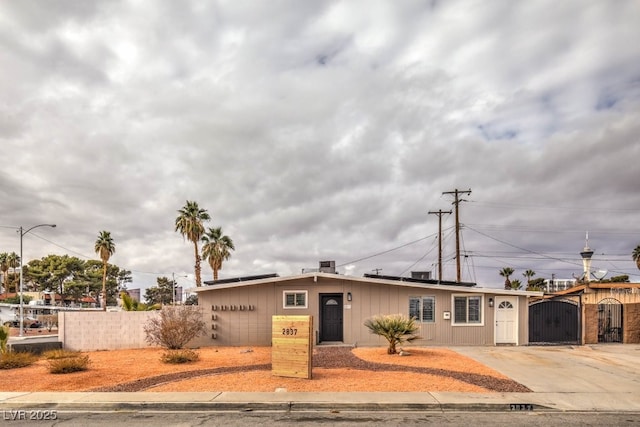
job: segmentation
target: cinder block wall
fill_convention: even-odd
[[[85,312],[68,312],[60,311],[59,316],[59,322],[58,337],[65,349],[82,351],[97,350],[106,350],[150,347],[145,340],[144,325],[150,317],[157,315],[155,311]]]

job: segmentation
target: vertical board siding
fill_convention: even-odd
[[[315,344],[321,326],[319,300],[320,294],[342,294],[344,307],[343,314],[343,342],[359,346],[384,346],[388,344],[384,338],[371,334],[364,324],[365,320],[375,315],[396,314],[409,315],[409,297],[435,296],[435,322],[418,322],[420,339],[413,341],[412,345],[495,345],[495,309],[488,306],[489,299],[496,296],[489,293],[477,292],[482,298],[483,322],[482,326],[453,326],[452,294],[456,291],[408,286],[393,286],[381,283],[355,281],[336,275],[335,278],[319,277],[315,283],[312,276],[290,281],[241,286],[225,289],[213,289],[199,294],[203,306],[211,310],[211,305],[250,304],[255,305],[255,311],[218,311],[220,327],[215,341],[209,337],[203,341],[203,345],[271,345],[271,315],[309,315],[314,317],[312,339]],[[517,300],[518,318],[518,345],[528,343],[528,297],[519,295]],[[308,290],[308,307],[299,309],[283,309],[282,296],[285,290]],[[444,312],[451,312],[451,319],[444,319]],[[348,291],[354,296],[351,302],[346,299]]]

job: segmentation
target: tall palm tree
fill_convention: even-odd
[[[15,280],[15,275],[16,269],[20,267],[20,257],[17,253],[13,252],[12,252],[7,255],[7,259],[6,261],[9,268],[11,268],[14,274],[14,282]],[[7,280],[8,278],[8,273],[7,275]],[[17,293],[17,288],[16,291]]]
[[[205,209],[200,209],[196,201],[187,201],[185,206],[178,211],[179,215],[175,221],[175,231],[181,232],[183,237],[194,243],[195,270],[196,286],[201,287],[201,274],[200,257],[198,249],[198,242],[202,237],[205,231],[203,222],[210,220],[210,216]]]
[[[499,272],[500,276],[505,277],[505,289],[509,290],[510,288],[511,290],[511,282],[509,278],[514,272],[514,269],[509,267],[503,267]]]
[[[102,261],[103,267],[102,290],[102,307],[103,311],[106,311],[107,299],[106,285],[107,273],[107,265],[110,258],[115,252],[115,245],[109,231],[101,231],[95,243],[95,251],[100,257]]]
[[[8,287],[7,272],[9,268],[8,261],[7,262],[8,254],[5,252],[1,253],[0,254],[0,271],[2,271],[3,279],[3,285],[5,297],[7,296],[8,292]]]
[[[528,269],[523,274],[527,281],[527,285],[529,286],[532,278],[536,275],[535,271]]]
[[[202,255],[204,259],[208,261],[213,271],[213,280],[218,280],[218,272],[222,267],[222,262],[228,260],[231,255],[230,250],[235,250],[234,244],[231,238],[226,235],[223,235],[221,226],[217,228],[209,228],[207,233],[202,236],[202,240],[204,243],[202,247]]]
[[[633,251],[632,255],[632,259],[636,262],[636,266],[640,269],[640,245],[638,245]]]

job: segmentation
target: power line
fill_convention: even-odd
[[[342,267],[351,264],[357,263],[361,261],[376,257],[381,255],[395,251],[414,244],[429,238],[435,236],[435,234],[431,234],[422,238],[412,241],[397,247],[374,254],[361,258],[338,265],[335,267]]]

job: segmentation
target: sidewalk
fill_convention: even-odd
[[[640,412],[640,345],[594,345],[578,347],[568,346],[552,347],[457,347],[452,349],[479,361],[523,384],[533,391],[532,393],[449,393],[445,392],[415,393],[370,392],[312,393],[277,391],[270,393],[219,392],[189,393],[167,393],[145,392],[127,393],[51,392],[0,392],[0,410],[43,409],[86,411],[160,410],[165,411],[322,411],[509,411],[513,410],[554,411]]]

